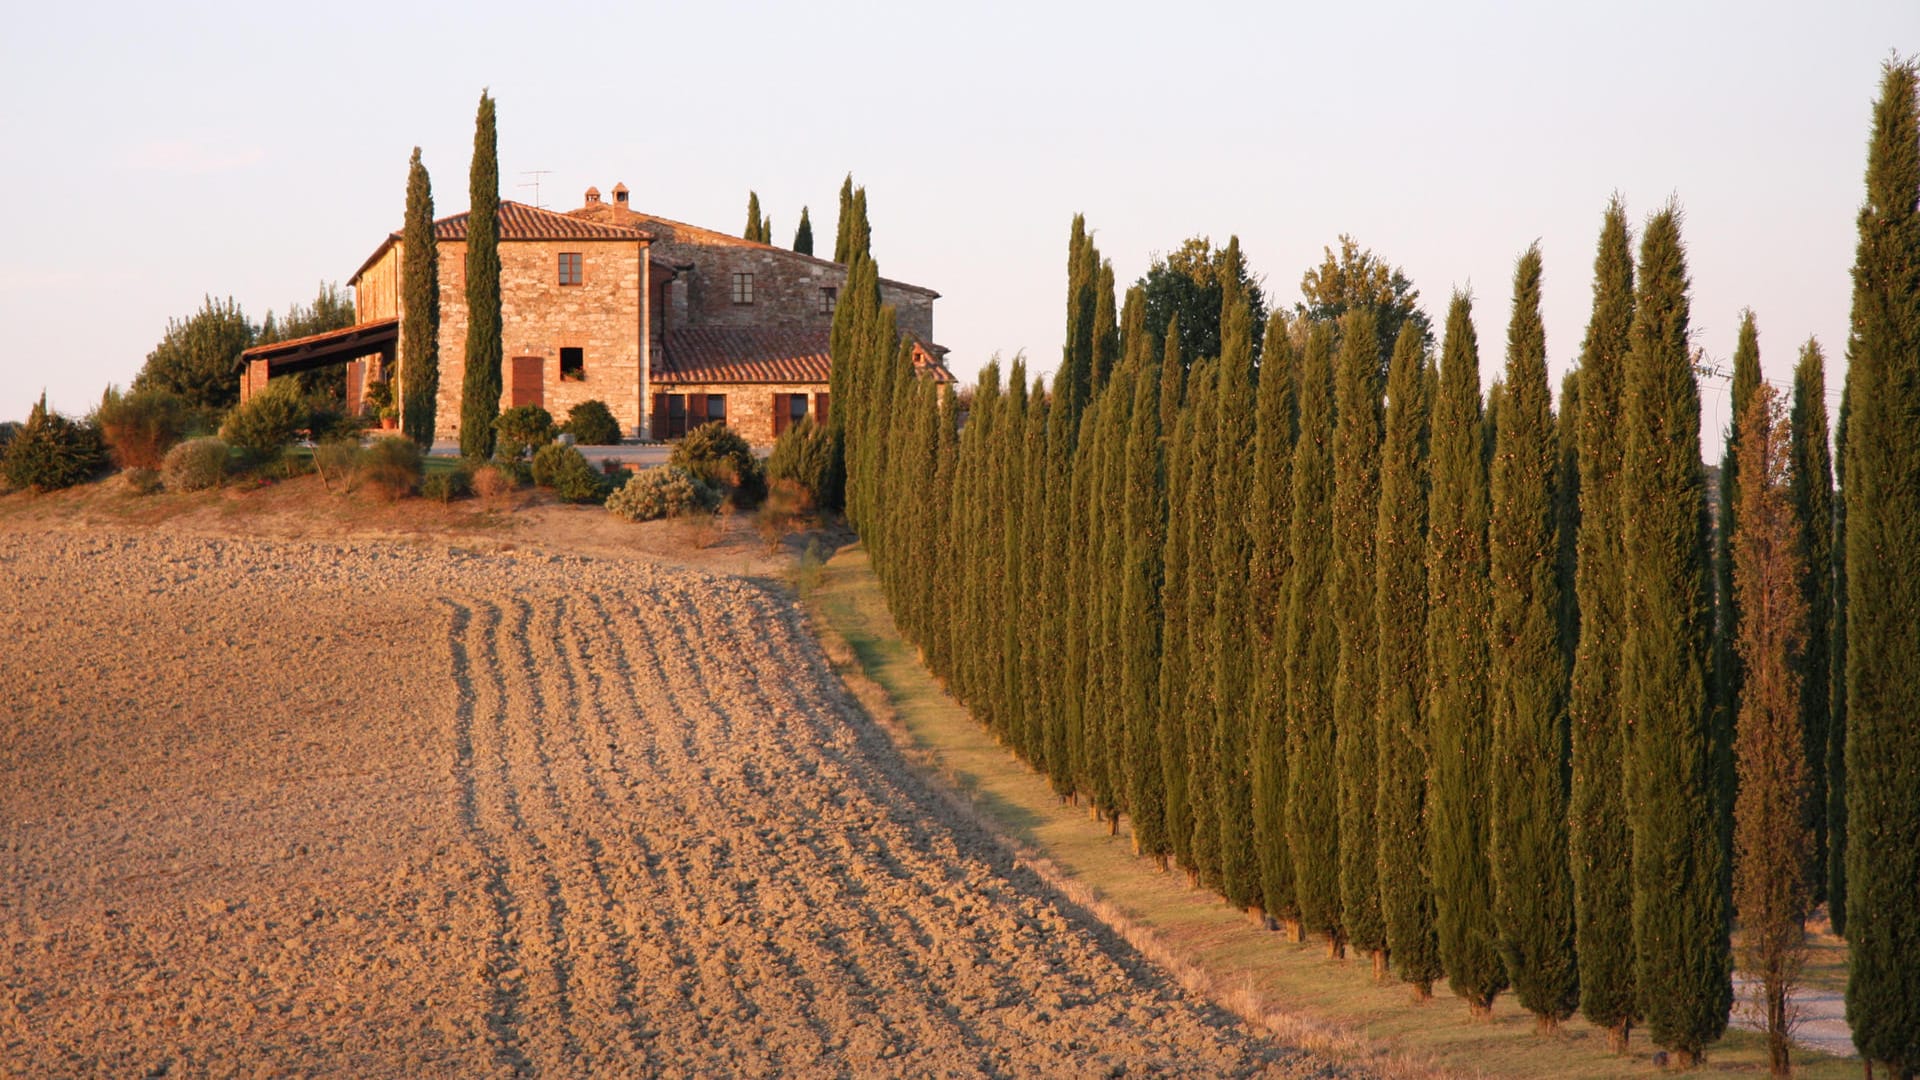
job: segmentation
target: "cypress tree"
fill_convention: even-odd
[[[1098,398],[1080,414],[1069,483],[1069,535],[1078,539],[1067,551],[1067,606],[1064,699],[1066,736],[1067,794],[1072,799],[1092,793],[1092,779],[1087,744],[1091,587],[1093,561],[1090,544],[1094,453],[1088,451],[1097,422]]]
[[[1091,466],[1096,475],[1097,500],[1093,517],[1098,526],[1088,535],[1095,572],[1090,594],[1100,604],[1091,653],[1098,658],[1096,686],[1098,709],[1089,719],[1088,730],[1097,739],[1089,754],[1095,759],[1093,805],[1107,819],[1110,834],[1116,834],[1120,813],[1126,809],[1125,739],[1121,698],[1123,691],[1121,624],[1126,544],[1125,525],[1125,440],[1132,400],[1132,369],[1125,365],[1116,369],[1102,392],[1097,455]]]
[[[1218,359],[1205,357],[1190,368],[1194,421],[1189,447],[1187,570],[1188,593],[1185,605],[1188,665],[1184,699],[1177,714],[1185,728],[1187,804],[1191,833],[1187,840],[1189,878],[1195,884],[1217,885],[1218,795],[1212,763],[1213,752],[1212,727],[1213,614],[1216,589],[1213,542],[1215,525],[1212,515],[1214,500],[1213,466],[1218,450]]]
[[[1847,387],[1850,403],[1844,497],[1847,504],[1847,790],[1846,921],[1850,952],[1846,1015],[1863,1058],[1882,1061],[1903,1078],[1920,1070],[1920,796],[1920,553],[1920,312],[1920,71],[1913,61],[1888,63],[1875,111],[1855,267]]]
[[[960,569],[952,511],[958,464],[958,437],[955,394],[951,384],[941,386],[935,430],[935,461],[934,480],[928,499],[936,564],[944,571],[935,578],[930,604],[928,641],[925,647],[928,665],[944,682],[949,681],[952,669],[952,642],[957,621],[954,599]]]
[[[839,200],[836,237],[833,261],[842,264],[850,263],[852,255],[851,239],[854,204],[854,189],[850,172],[845,178],[839,193]]]
[[[1259,376],[1254,457],[1254,492],[1250,525],[1249,633],[1256,664],[1251,713],[1253,844],[1258,857],[1260,906],[1268,917],[1279,921],[1292,941],[1299,941],[1299,912],[1293,890],[1292,864],[1286,836],[1287,700],[1285,677],[1286,615],[1291,565],[1289,529],[1292,513],[1292,460],[1297,431],[1295,355],[1284,314],[1276,312],[1268,319]]]
[[[1073,548],[1083,545],[1072,531],[1072,502],[1071,483],[1074,455],[1074,436],[1078,421],[1065,406],[1069,375],[1064,365],[1056,371],[1048,412],[1047,501],[1046,550],[1055,554],[1049,559],[1040,616],[1043,626],[1043,701],[1045,712],[1045,767],[1055,792],[1064,799],[1073,792],[1066,719],[1068,695],[1076,690],[1067,678],[1067,612],[1071,602],[1069,570]]]
[[[1193,514],[1191,450],[1195,417],[1191,406],[1179,409],[1164,455],[1168,480],[1168,522],[1162,598],[1163,647],[1158,702],[1161,760],[1169,851],[1181,868],[1191,867],[1192,818],[1189,805],[1186,727],[1183,711],[1192,664],[1186,612],[1189,589],[1189,521]],[[1178,340],[1170,335],[1167,345],[1168,354],[1177,354]]]
[[[1047,680],[1040,619],[1027,614],[1026,608],[1043,595],[1046,566],[1052,558],[1028,558],[1021,561],[1018,582],[1020,602],[1015,608],[1021,659],[1020,684],[1012,689],[1023,697],[1016,749],[1035,770],[1044,771],[1044,725]],[[1009,539],[1024,544],[1044,534],[1046,523],[1047,461],[1047,408],[1045,384],[1037,377],[1028,395],[1028,414],[1024,428],[1023,481],[1020,536]]]
[[[1718,785],[1719,817],[1725,852],[1722,865],[1731,875],[1733,807],[1737,782],[1733,746],[1734,725],[1740,698],[1741,662],[1736,644],[1740,635],[1741,607],[1733,579],[1732,553],[1737,527],[1736,509],[1740,503],[1739,480],[1740,426],[1761,379],[1756,320],[1751,310],[1742,310],[1737,336],[1731,391],[1731,413],[1718,480],[1718,511],[1714,524],[1715,672],[1717,704],[1714,750]]]
[[[813,237],[808,208],[803,206],[802,215],[796,230],[791,249],[798,253],[811,256],[813,252]]]
[[[1098,258],[1097,251],[1094,256],[1099,265],[1094,279],[1095,291],[1094,321],[1091,328],[1091,351],[1089,364],[1091,392],[1096,393],[1103,388],[1110,378],[1120,358],[1120,336],[1115,304],[1115,279],[1110,261]],[[1094,250],[1089,238],[1088,250]]]
[[[1824,356],[1817,341],[1810,338],[1803,348],[1795,370],[1790,417],[1789,454],[1790,501],[1793,506],[1803,560],[1801,591],[1807,614],[1805,646],[1801,659],[1802,701],[1801,706],[1808,784],[1807,802],[1812,842],[1811,887],[1814,901],[1826,899],[1828,816],[1827,749],[1829,738],[1829,700],[1833,541],[1832,471],[1825,392]]]
[[[1493,769],[1492,861],[1499,944],[1510,982],[1521,1005],[1534,1014],[1538,1031],[1550,1033],[1578,1003],[1572,897],[1566,831],[1566,660],[1564,655],[1556,483],[1559,462],[1551,412],[1544,329],[1540,314],[1541,258],[1537,244],[1522,255],[1516,269],[1505,378],[1507,392],[1491,477],[1490,552]]]
[[[1594,265],[1593,306],[1580,358],[1581,406],[1577,422],[1579,462],[1579,514],[1575,582],[1579,603],[1579,633],[1569,694],[1572,769],[1569,825],[1582,1015],[1609,1033],[1610,1048],[1624,1054],[1636,1015],[1631,926],[1631,846],[1624,786],[1627,720],[1620,710],[1618,679],[1625,614],[1622,542],[1623,514],[1619,492],[1624,411],[1624,380],[1633,310],[1633,263],[1625,209],[1616,197],[1605,212]]]
[[[747,219],[743,235],[748,241],[763,242],[763,234],[765,227],[762,217],[760,204],[756,192],[750,191],[747,214]]]
[[[1133,370],[1133,398],[1124,451],[1125,480],[1123,526],[1126,547],[1120,622],[1123,632],[1121,711],[1124,736],[1124,776],[1136,854],[1153,857],[1163,870],[1170,846],[1166,831],[1164,775],[1161,766],[1157,709],[1163,634],[1161,603],[1167,526],[1165,454],[1160,426],[1160,404],[1164,374],[1150,365],[1152,343],[1142,326],[1137,329],[1141,344],[1128,343],[1129,354],[1137,349],[1140,357],[1128,361]]]
[[[439,385],[439,286],[437,244],[433,223],[433,201],[429,175],[423,164],[419,147],[415,147],[410,161],[403,235],[403,306],[401,376],[403,433],[422,447],[430,447],[434,439]]]
[[[1556,478],[1556,526],[1559,543],[1558,588],[1560,596],[1561,652],[1570,670],[1578,640],[1580,618],[1576,583],[1577,543],[1579,524],[1579,458],[1578,454],[1581,374],[1576,366],[1565,372],[1562,378],[1559,409],[1555,416]]]
[[[1733,895],[1742,929],[1740,968],[1757,986],[1774,1076],[1790,1076],[1788,995],[1797,983],[1806,952],[1804,920],[1812,900],[1808,874],[1812,859],[1799,659],[1806,640],[1807,624],[1799,525],[1788,492],[1788,450],[1784,408],[1772,386],[1757,385],[1746,410],[1737,417],[1740,502],[1731,507],[1733,580],[1740,617],[1741,636],[1735,644],[1743,677],[1737,713],[1736,752],[1739,784],[1735,814]]]
[[[1298,385],[1299,427],[1293,463],[1293,505],[1289,534],[1292,566],[1287,613],[1287,798],[1288,846],[1292,857],[1294,889],[1304,928],[1327,936],[1331,956],[1345,955],[1339,880],[1339,827],[1333,688],[1339,648],[1332,621],[1324,616],[1330,603],[1333,551],[1332,531],[1334,412],[1330,325],[1317,321],[1310,329],[1300,364]]]
[[[1030,552],[1023,519],[1027,438],[1026,427],[1030,414],[1024,357],[1015,357],[1010,370],[1007,401],[997,434],[999,446],[997,456],[998,486],[995,566],[995,629],[1000,641],[997,670],[991,671],[998,729],[1002,743],[1017,751],[1024,723],[1026,672],[1020,632],[1022,567]]]
[[[1451,303],[1444,337],[1439,389],[1432,414],[1428,545],[1427,712],[1430,758],[1427,804],[1428,841],[1435,896],[1435,924],[1441,962],[1452,988],[1477,1016],[1484,1016],[1507,983],[1496,940],[1490,867],[1488,679],[1489,579],[1487,541],[1489,506],[1479,383],[1479,357],[1469,298],[1456,292]]]
[[[1333,693],[1339,812],[1339,877],[1343,931],[1352,944],[1371,953],[1375,979],[1387,977],[1385,932],[1379,902],[1376,807],[1378,799],[1377,705],[1378,689],[1375,540],[1378,527],[1380,492],[1379,466],[1383,424],[1378,343],[1373,309],[1354,308],[1341,318],[1341,343],[1335,378],[1335,430],[1332,520],[1334,555],[1330,596],[1338,651]]]
[[[1217,452],[1212,473],[1214,537],[1213,560],[1215,585],[1212,637],[1213,762],[1220,883],[1228,902],[1242,909],[1259,906],[1261,885],[1253,828],[1251,706],[1255,686],[1248,571],[1254,562],[1250,515],[1256,429],[1252,313],[1243,299],[1235,299],[1223,322],[1222,356],[1217,371]]]
[[[1376,617],[1379,629],[1377,858],[1386,946],[1401,979],[1413,985],[1418,999],[1430,998],[1432,982],[1441,975],[1434,924],[1434,904],[1424,816],[1428,752],[1424,704],[1427,603],[1427,452],[1430,406],[1427,394],[1427,355],[1420,327],[1403,323],[1390,361],[1385,435],[1381,455],[1381,490],[1376,537]]]
[[[848,239],[848,260],[861,256],[871,257],[871,228],[865,187],[859,187],[854,190],[849,212]]]
[[[502,323],[497,219],[499,204],[495,102],[484,90],[478,107],[470,179],[470,205],[466,257],[466,284],[468,319],[464,358],[460,441],[462,456],[475,460],[491,457],[494,446],[494,421],[498,415],[502,386]]]
[[[1837,492],[1834,500],[1832,554],[1832,619],[1829,637],[1829,707],[1827,756],[1828,814],[1827,892],[1830,921],[1834,933],[1844,937],[1847,932],[1846,876],[1847,814],[1846,756],[1848,683],[1847,620],[1849,577],[1847,571],[1847,501],[1845,497],[1845,472],[1850,414],[1850,394],[1843,388],[1834,441],[1834,467]]]
[[[1620,484],[1625,517],[1624,562],[1628,590],[1620,690],[1621,710],[1635,725],[1628,749],[1627,806],[1632,835],[1632,910],[1639,1008],[1655,1041],[1689,1064],[1725,1030],[1731,997],[1723,851],[1718,827],[1719,789],[1715,756],[1709,534],[1699,442],[1699,396],[1688,352],[1688,284],[1677,211],[1670,207],[1652,217],[1643,235],[1626,383],[1625,441]]]

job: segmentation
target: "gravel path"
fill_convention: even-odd
[[[0,638],[15,645],[0,687],[0,1072],[22,1075],[1146,1075],[1339,1075],[1323,1063],[1249,1035],[1232,1017],[1193,999],[928,793],[838,684],[789,601],[739,580],[637,563],[394,546],[0,533]]]

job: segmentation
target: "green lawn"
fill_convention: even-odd
[[[1657,1074],[1651,1043],[1637,1031],[1629,1057],[1608,1054],[1603,1032],[1576,1018],[1550,1037],[1535,1035],[1531,1018],[1506,997],[1498,1001],[1490,1021],[1473,1022],[1465,1005],[1437,986],[1435,999],[1418,1005],[1402,983],[1375,984],[1366,959],[1329,960],[1323,943],[1289,944],[1203,890],[1188,889],[1184,873],[1158,873],[1150,861],[1135,858],[1124,822],[1118,836],[1053,796],[1047,782],[1007,751],[944,692],[897,633],[860,545],[844,548],[801,585],[816,626],[858,696],[894,730],[908,751],[968,798],[982,817],[1058,880],[1066,891],[1116,927],[1144,952],[1245,1017],[1260,1017],[1279,1037],[1317,1052],[1393,1074],[1592,1078]],[[1757,1034],[1734,1032],[1709,1050],[1701,1074],[1765,1074],[1764,1042]],[[1796,1074],[1816,1078],[1858,1077],[1860,1063],[1795,1050]]]

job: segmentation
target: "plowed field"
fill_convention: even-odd
[[[1236,1021],[1187,995],[931,793],[838,684],[788,598],[742,580],[641,563],[371,544],[215,540],[140,534],[0,533],[0,927],[0,1073],[15,1075],[1146,1075],[1321,1075],[1324,1065],[1250,1035]]]

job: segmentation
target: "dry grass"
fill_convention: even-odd
[[[861,703],[901,740],[908,757],[939,776],[1032,867],[1184,983],[1287,1042],[1388,1076],[1609,1077],[1658,1074],[1651,1043],[1639,1032],[1628,1057],[1608,1054],[1605,1033],[1577,1018],[1546,1039],[1534,1034],[1532,1018],[1507,998],[1499,1000],[1490,1019],[1476,1023],[1442,985],[1433,1001],[1418,1005],[1402,983],[1376,984],[1366,962],[1329,960],[1321,943],[1288,944],[1204,890],[1188,889],[1183,873],[1162,873],[1133,855],[1127,830],[1114,837],[1077,807],[1063,806],[1042,779],[1012,755],[945,693],[897,633],[862,549],[844,548],[825,567],[817,587],[806,590],[809,608],[834,660]],[[1699,1075],[1762,1074],[1767,1070],[1763,1038],[1735,1031],[1710,1049]],[[1859,1063],[1795,1049],[1796,1074],[1816,1078],[1856,1077]]]

